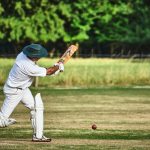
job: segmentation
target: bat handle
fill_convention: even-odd
[[[64,64],[64,60],[62,59],[61,59],[57,62],[59,63],[60,62]]]

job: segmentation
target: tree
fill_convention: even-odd
[[[16,45],[21,45],[27,42],[27,41],[44,43],[46,46],[49,42],[53,45],[55,43],[59,44],[64,45],[71,42],[78,43],[82,46],[91,48],[95,47],[95,44],[98,49],[100,44],[107,44],[115,43],[119,45],[128,45],[126,46],[134,45],[134,47],[141,47],[141,45],[145,45],[149,44],[150,36],[150,2],[147,0],[140,1],[142,0],[102,0],[104,1],[96,0],[77,0],[73,1],[67,0],[27,0],[23,1],[19,0],[14,1],[8,0],[0,1],[0,41],[6,43],[6,42],[13,43]]]

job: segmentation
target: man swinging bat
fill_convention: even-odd
[[[64,72],[64,62],[65,64],[77,49],[77,47],[73,45],[71,45],[61,58],[54,66],[47,68],[41,67],[35,64],[40,58],[45,57],[48,55],[47,50],[39,44],[31,44],[27,46],[23,48],[22,52],[18,55],[14,64],[10,72],[7,80],[4,86],[3,90],[5,95],[5,99],[1,108],[0,113],[0,127],[6,127],[15,123],[16,123],[16,119],[9,118],[12,113],[20,101],[21,102],[26,106],[24,107],[26,107],[30,109],[31,115],[31,122],[33,130],[33,134],[32,139],[33,142],[49,142],[52,140],[51,139],[44,136],[43,133],[43,122],[44,124],[43,116],[43,112],[44,108],[42,99],[40,93],[36,94],[34,98],[29,88],[33,82],[33,78],[37,76],[44,77],[48,75],[56,75],[60,72]]]

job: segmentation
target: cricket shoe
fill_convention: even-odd
[[[16,123],[16,120],[11,118],[0,118],[0,127],[4,128],[5,127],[9,126]]]
[[[51,139],[46,137],[43,135],[42,138],[37,138],[34,134],[32,140],[34,142],[51,142]]]
[[[11,125],[16,123],[16,120],[12,118],[8,118],[7,126]]]

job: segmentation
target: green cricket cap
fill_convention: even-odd
[[[46,57],[48,54],[47,50],[42,46],[39,44],[31,44],[29,45],[24,47],[23,50],[22,50],[25,55],[32,58],[39,58]]]

